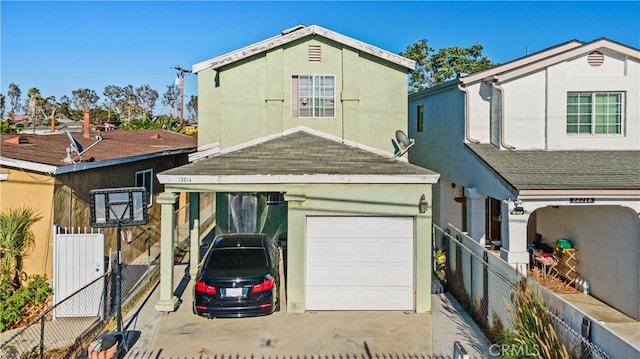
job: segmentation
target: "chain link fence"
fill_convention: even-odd
[[[109,250],[107,267],[103,275],[89,283],[59,302],[46,308],[39,316],[24,327],[3,332],[0,341],[0,359],[41,359],[76,358],[82,349],[101,332],[115,326],[117,308],[116,295],[116,269],[118,256],[116,250]],[[159,280],[160,230],[160,222],[144,229],[133,238],[131,231],[123,230],[121,254],[122,261],[121,272],[121,306],[123,314],[130,310]],[[70,302],[81,303],[95,300],[94,285],[98,282],[103,282],[100,298],[105,315],[92,317],[74,317],[54,318],[54,313],[57,308]],[[189,210],[187,205],[174,212],[175,253],[177,261],[186,253],[189,241]],[[129,324],[123,322],[123,329],[126,330]]]
[[[433,246],[435,257],[442,252],[440,265],[436,257],[434,264],[435,276],[440,278],[442,287],[451,293],[478,325],[492,343],[491,354],[500,357],[545,357],[544,352],[545,348],[535,345],[515,346],[507,343],[506,339],[516,328],[516,313],[519,305],[518,288],[528,288],[534,297],[539,298],[544,302],[545,309],[543,315],[549,318],[560,342],[567,350],[567,357],[574,359],[586,359],[611,358],[603,350],[587,339],[588,333],[574,331],[575,323],[568,323],[562,318],[577,317],[577,312],[544,287],[538,284],[535,280],[528,278],[526,273],[518,273],[516,269],[501,259],[498,255],[481,246],[463,233],[452,227],[444,229],[434,225],[433,234]]]

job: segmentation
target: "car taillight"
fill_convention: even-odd
[[[195,284],[195,291],[200,293],[212,295],[215,295],[217,292],[216,288],[212,286],[210,286],[205,283],[201,281]]]
[[[251,289],[252,294],[253,293],[257,293],[264,292],[270,290],[274,287],[275,283],[276,282],[272,279],[265,279],[262,283],[254,285]]]

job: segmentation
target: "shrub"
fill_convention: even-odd
[[[570,358],[568,351],[559,338],[556,332],[553,318],[540,295],[535,293],[525,285],[521,285],[516,289],[515,296],[515,307],[514,314],[515,320],[513,332],[506,336],[505,341],[508,347],[532,350],[541,358],[549,359]],[[515,350],[511,353],[502,353],[504,359],[515,358],[521,358],[522,351]]]
[[[15,289],[11,283],[4,281],[0,284],[0,331],[12,329],[32,319],[32,314],[35,310],[44,306],[52,292],[52,290],[48,283],[46,276],[35,275],[29,278],[26,285],[19,288]]]

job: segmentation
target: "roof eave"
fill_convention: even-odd
[[[415,61],[376,47],[316,25],[312,25],[307,27],[300,27],[292,31],[284,31],[280,34],[256,43],[202,62],[196,64],[191,67],[194,74],[207,69],[216,69],[229,64],[283,45],[304,37],[311,35],[319,35],[345,45],[386,60],[411,70],[415,69]]]
[[[339,175],[319,174],[297,175],[222,175],[218,176],[212,175],[166,175],[158,174],[157,177],[161,184],[175,184],[188,185],[211,184],[285,184],[289,183],[310,184],[335,184],[340,183],[377,184],[436,184],[439,178],[439,174],[409,175]]]
[[[50,165],[29,161],[14,159],[6,157],[0,157],[0,166],[4,167],[15,168],[22,170],[28,170],[45,174],[46,175],[55,175],[57,166]]]
[[[59,166],[43,164],[35,162],[15,159],[4,157],[0,157],[0,165],[4,167],[9,167],[33,171],[52,176],[80,171],[105,167],[129,163],[153,158],[195,152],[195,148],[188,148],[164,151],[141,155],[128,157],[90,162],[81,162],[73,164]]]
[[[564,199],[589,196],[587,197],[617,199],[617,198],[632,199],[640,199],[640,191],[637,189],[524,189],[519,191],[518,199],[527,200],[534,200],[544,198]]]
[[[626,46],[616,42],[611,41],[605,38],[601,38],[585,44],[577,42],[569,42],[557,47],[552,48],[548,51],[544,50],[538,53],[533,54],[493,68],[460,77],[460,82],[462,86],[466,86],[483,81],[492,81],[503,82],[554,64],[593,50],[600,48],[605,47],[632,57],[640,59],[640,50]]]

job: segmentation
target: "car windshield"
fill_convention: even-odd
[[[248,276],[263,275],[269,272],[264,248],[221,248],[219,249],[213,249],[209,260],[207,264],[207,273],[212,276]]]

